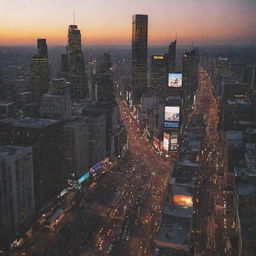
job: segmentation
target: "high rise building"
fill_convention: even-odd
[[[47,58],[48,58],[48,50],[46,42],[46,39],[37,39],[37,54],[42,57]]]
[[[176,45],[177,41],[175,40],[176,41],[171,42],[169,46],[168,55],[168,73],[175,73],[176,65]]]
[[[11,118],[5,119],[0,122],[0,145],[7,145],[32,146],[33,154],[34,184],[35,200],[36,210],[39,210],[46,203],[65,188],[67,180],[66,174],[63,171],[63,122],[49,119],[38,119],[27,117],[18,117],[16,118]]]
[[[88,119],[89,127],[89,166],[92,166],[98,163],[102,160],[106,158],[106,115],[103,113],[86,113],[86,118]]]
[[[48,58],[43,57],[36,55],[32,57],[31,68],[31,86],[32,96],[34,101],[39,102],[40,100],[41,95],[47,92],[48,91],[49,81],[49,69]]]
[[[39,102],[40,100],[41,95],[47,92],[48,91],[49,83],[49,65],[48,61],[47,48],[46,39],[38,39],[37,44],[37,54],[32,57],[31,66],[31,86],[32,96],[34,101]]]
[[[115,100],[114,95],[113,81],[111,78],[110,74],[106,73],[100,73],[96,76],[95,87],[95,97],[97,102],[106,102],[113,101]]]
[[[105,72],[110,72],[112,66],[111,55],[107,53],[104,53],[104,62]]]
[[[141,15],[137,14],[132,17],[132,82],[134,93],[133,97],[135,105],[137,104],[143,91],[147,86],[147,59],[148,37],[148,15]]]
[[[73,120],[65,125],[64,133],[65,151],[64,149],[65,164],[65,168],[67,168],[68,178],[77,179],[81,177],[89,167],[88,163],[89,163],[88,147],[89,135],[89,125],[87,121],[83,118],[78,118],[80,119]]]
[[[68,31],[68,44],[67,48],[68,66],[68,78],[72,84],[71,93],[72,97],[75,98],[84,98],[86,95],[88,90],[88,86],[86,82],[86,77],[85,73],[84,60],[82,51],[81,46],[81,35],[80,31],[77,26],[78,25],[70,25]]]
[[[26,229],[31,222],[35,211],[33,176],[33,166],[32,147],[5,146],[1,146],[0,149],[0,211],[0,244],[4,246],[9,244],[15,239],[18,234]]]
[[[70,118],[72,114],[71,105],[71,99],[70,94],[66,93],[63,91],[54,91],[50,92],[44,93],[41,99],[40,109],[41,115],[41,117],[46,118],[57,120],[66,120]]]
[[[198,87],[199,81],[199,61],[198,50],[199,49],[195,48],[190,51],[185,52],[182,59],[182,67],[183,79],[183,83],[185,90],[185,107],[189,109],[192,105],[194,101],[194,96],[196,95],[196,91]]]
[[[62,54],[61,57],[61,72],[65,73],[68,72],[68,55],[66,54]]]
[[[167,62],[166,55],[153,55],[151,59],[151,72],[150,87],[153,88],[160,89],[165,89],[163,88],[167,87]]]

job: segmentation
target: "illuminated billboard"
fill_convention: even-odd
[[[164,150],[168,151],[169,150],[169,146],[170,134],[166,133],[164,133],[163,138],[163,146]]]
[[[182,87],[182,74],[180,73],[169,73],[168,78],[168,87]]]
[[[172,132],[170,140],[170,150],[172,151],[176,151],[178,147],[178,133],[174,132]]]
[[[191,196],[181,195],[174,195],[173,202],[175,204],[186,206],[191,206],[193,205],[192,198]]]
[[[180,114],[180,107],[178,106],[165,106],[164,124],[164,127],[171,128],[179,128]]]
[[[160,55],[155,55],[154,54],[153,59],[162,59],[160,60],[164,59],[164,56]]]

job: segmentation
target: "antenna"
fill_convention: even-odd
[[[176,31],[175,40],[176,42],[177,40],[177,33]]]
[[[75,10],[73,8],[73,25],[75,25]]]

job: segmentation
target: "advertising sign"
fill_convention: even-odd
[[[169,73],[168,78],[168,87],[182,87],[182,74],[180,73]]]
[[[164,133],[163,138],[163,146],[164,150],[168,151],[169,150],[169,146],[170,134],[166,133]]]
[[[171,151],[175,151],[177,150],[178,142],[178,134],[174,132],[173,132],[170,139],[170,149]]]
[[[175,128],[179,128],[180,114],[180,107],[178,106],[165,106],[164,125],[164,127]]]

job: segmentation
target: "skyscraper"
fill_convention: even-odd
[[[133,95],[133,99],[135,104],[139,102],[141,94],[147,86],[147,51],[148,45],[147,47],[148,41],[148,15],[143,15],[135,14],[132,19],[132,75]]]
[[[99,65],[97,74],[95,78],[95,98],[97,102],[111,102],[111,103],[115,101],[114,92],[114,88],[112,76],[111,71],[112,64],[111,63],[111,55],[105,53],[103,58]]]
[[[161,89],[165,89],[166,86],[167,88],[167,70],[166,65],[167,67],[166,55],[153,55],[151,59],[151,72],[150,87],[152,88]]]
[[[176,57],[176,45],[177,41],[176,40],[172,42],[171,42],[169,46],[168,55],[168,72],[171,73],[175,73]]]
[[[1,189],[0,198],[0,245],[9,245],[16,237],[19,232],[29,228],[29,225],[33,219],[33,216],[35,212],[34,186],[33,179],[33,164],[32,147],[4,146],[0,146],[0,185]]]
[[[0,122],[0,145],[16,145],[26,147],[31,146],[33,154],[34,185],[35,202],[36,210],[37,211],[61,191],[66,187],[66,174],[63,169],[63,142],[64,138],[63,133],[63,122],[49,119],[38,119],[27,117],[19,117],[15,118],[11,118],[5,119]]]
[[[48,58],[48,50],[46,42],[46,39],[37,39],[37,54],[42,57],[47,58]]]
[[[32,57],[31,66],[31,86],[32,96],[34,101],[39,102],[40,100],[41,95],[47,92],[48,91],[49,81],[49,65],[47,56],[37,54]],[[38,53],[42,53],[43,54],[47,53],[47,48],[46,46],[46,51],[45,53],[45,48],[39,49],[38,48]]]
[[[85,71],[83,55],[81,47],[81,35],[80,31],[77,26],[78,25],[71,25],[69,26],[68,35],[68,44],[67,48],[68,62],[68,79],[70,80],[72,88],[71,89],[71,94],[73,98],[83,98],[86,96],[87,92],[85,75]]]
[[[185,52],[182,58],[182,64],[183,82],[185,90],[185,104],[186,108],[191,107],[193,103],[194,99],[194,96],[198,87],[199,81],[199,61],[198,50],[199,49],[195,48],[190,51]]]

